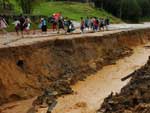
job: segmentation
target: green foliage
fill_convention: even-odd
[[[47,0],[11,0],[13,1],[17,1],[15,2],[19,4],[16,5],[19,5],[22,11],[22,13],[27,14],[31,14],[33,9],[33,5],[39,3],[45,2]]]
[[[141,8],[141,16],[150,16],[150,0],[137,0],[137,1]]]
[[[121,22],[121,20],[113,16],[109,13],[108,13],[102,9],[96,8],[93,7],[86,3],[72,2],[63,2],[65,1],[57,2],[52,2],[52,0],[9,0],[11,4],[13,4],[14,7],[12,15],[13,14],[18,14],[22,13],[29,14],[29,13],[35,15],[42,15],[49,16],[54,13],[57,12],[62,12],[65,17],[68,17],[74,20],[80,21],[80,17],[94,16],[101,17],[110,17],[112,23],[117,23]]]
[[[2,13],[6,12],[4,13],[9,13],[13,11],[14,7],[12,6],[14,6],[11,2],[10,0],[0,0],[0,10]]]
[[[32,7],[31,4],[33,1],[34,0],[30,1],[32,0],[17,0],[22,9],[23,13],[28,14],[32,13],[31,12]]]
[[[39,15],[43,15],[43,14],[47,16],[50,15],[51,15],[56,12],[62,12],[65,17],[68,17],[74,20],[79,21],[80,19],[80,17],[94,16],[101,17],[110,17],[111,21],[115,23],[120,22],[120,19],[115,18],[115,17],[108,13],[103,10],[102,10],[89,6],[89,4],[84,3],[68,2],[42,2],[44,3],[39,3],[35,4],[33,9],[33,14]]]
[[[134,21],[138,21],[141,14],[141,10],[139,5],[136,0],[122,0],[121,7],[122,12],[123,12],[121,16],[123,19],[131,20]]]
[[[150,0],[92,0],[94,1],[96,6],[102,8],[110,13],[112,13],[112,14],[125,20],[136,21],[142,16],[143,18],[146,17],[150,16]]]

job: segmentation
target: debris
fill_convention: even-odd
[[[147,64],[140,69],[131,74],[121,80],[125,80],[129,78],[129,77],[133,77],[132,78],[128,84],[123,88],[122,89],[120,94],[113,95],[112,93],[105,99],[101,107],[97,112],[98,113],[150,113],[150,57],[147,63]]]

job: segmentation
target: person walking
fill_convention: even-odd
[[[7,27],[7,23],[3,17],[0,17],[0,31],[4,32],[2,33],[7,33],[6,29]]]
[[[81,21],[80,26],[81,33],[84,33],[85,25],[85,20],[84,22],[83,17],[81,17]]]
[[[64,20],[61,16],[58,21],[58,32],[57,33],[59,34],[61,29],[65,31],[65,35],[66,33],[66,31],[64,25]]]
[[[97,32],[98,31],[99,21],[97,17],[95,17],[94,20],[93,24],[94,22],[94,32]]]
[[[90,20],[88,16],[85,20],[85,30],[87,27],[88,31],[90,27]]]
[[[100,30],[103,30],[104,32],[105,20],[102,18],[100,18]]]
[[[21,14],[19,18],[20,24],[21,36],[24,37],[23,30],[24,32],[25,24],[24,26],[25,21],[25,17]]]
[[[94,17],[91,17],[90,20],[90,29],[94,31],[94,19],[95,21]]]
[[[67,33],[70,33],[75,30],[75,28],[71,20],[67,18],[66,24],[67,28]]]
[[[46,33],[47,31],[47,23],[45,19],[43,18],[41,18],[41,29],[43,33]]]
[[[19,34],[20,22],[17,18],[16,18],[14,22],[11,24],[14,24],[16,33],[18,36]]]
[[[110,21],[108,17],[105,19],[105,25],[107,32],[109,29],[109,27]]]
[[[30,34],[31,21],[29,17],[28,16],[25,20],[24,27],[25,25],[25,29],[24,29],[27,34]]]
[[[55,18],[52,24],[53,33],[55,31],[57,31],[57,22]]]

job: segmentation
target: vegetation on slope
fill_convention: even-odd
[[[110,14],[103,10],[97,9],[90,6],[89,5],[89,4],[84,3],[68,2],[44,2],[37,5],[38,4],[36,4],[33,9],[33,14],[46,15],[50,15],[56,12],[62,12],[65,17],[70,17],[71,19],[79,21],[80,19],[80,17],[84,17],[89,16],[89,17],[93,16],[100,17],[110,17],[111,21],[116,23],[121,21]]]

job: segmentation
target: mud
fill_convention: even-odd
[[[68,90],[70,84],[74,84],[79,80],[84,80],[88,76],[100,70],[103,66],[111,64],[115,64],[116,60],[132,54],[132,50],[131,47],[139,45],[147,42],[149,38],[150,34],[149,29],[139,30],[129,31],[113,34],[102,36],[97,36],[82,37],[69,39],[65,39],[47,40],[42,42],[38,42],[31,45],[26,45],[11,47],[4,48],[0,48],[0,91],[0,105],[5,103],[29,98],[41,95],[45,90],[45,89],[50,88],[55,89],[56,94],[60,96],[67,93],[72,93],[71,89]],[[57,87],[55,86],[57,82]],[[65,85],[61,86],[65,83]]]
[[[150,56],[147,64],[140,69],[136,71],[129,76],[132,77],[132,78],[128,84],[124,87],[121,89],[121,93],[119,94],[115,94],[115,95],[112,93],[105,99],[103,104],[102,105],[102,106],[98,111],[97,113],[150,113]]]

